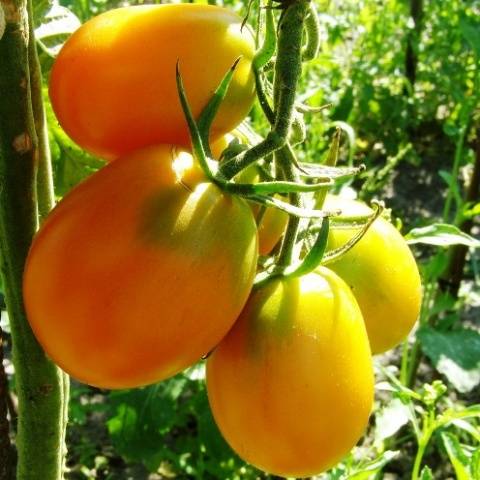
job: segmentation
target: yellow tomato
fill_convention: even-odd
[[[208,396],[214,417],[225,439],[242,458],[261,469],[280,476],[299,477],[314,475],[335,465],[357,442],[366,428],[373,401],[373,376],[371,355],[365,328],[358,305],[346,284],[336,274],[322,267],[318,272],[287,280],[274,280],[253,291],[237,322],[207,361],[207,382]]]
[[[251,65],[254,52],[253,38],[246,27],[241,29],[242,19],[229,10],[217,6],[192,4],[133,6],[111,10],[88,21],[73,34],[63,47],[52,69],[49,92],[53,107],[60,123],[69,135],[83,148],[103,158],[111,159],[151,144],[162,143],[190,146],[190,138],[176,89],[175,68],[178,59],[188,99],[193,112],[196,117],[210,98],[214,90],[235,60],[241,57],[226,97],[212,126],[212,139],[217,138],[234,128],[247,114],[254,100],[254,82]]]
[[[365,235],[350,251],[333,263],[329,263],[328,267],[334,271],[349,285],[357,300],[364,318],[373,354],[383,352],[394,347],[404,339],[413,327],[418,317],[421,303],[421,280],[415,260],[406,242],[396,228],[385,219],[378,217]],[[332,209],[340,208],[344,215],[351,216],[372,214],[372,210],[363,203],[332,196],[328,196],[324,207]],[[358,227],[331,225],[328,242],[328,249],[338,248],[350,240],[358,231]]]
[[[28,319],[37,338],[49,356],[62,368],[80,381],[100,387],[115,388],[135,387],[164,379],[191,365],[212,349],[233,325],[248,297],[256,270],[257,250],[256,226],[248,205],[242,200],[223,193],[213,184],[197,181],[201,177],[191,165],[191,157],[183,152],[182,159],[190,159],[190,165],[183,165],[183,171],[172,168],[173,153],[169,146],[157,146],[143,149],[109,164],[72,190],[51,213],[35,238],[28,257],[24,277],[24,298]]]

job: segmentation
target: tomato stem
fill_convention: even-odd
[[[318,56],[320,45],[320,25],[316,8],[314,3],[312,2],[309,6],[308,14],[305,20],[305,27],[307,34],[307,43],[304,48],[302,57],[304,61],[309,61],[314,59]]]
[[[207,133],[207,140],[203,137],[195,120],[191,111],[185,91],[180,71],[179,63],[177,60],[176,69],[176,74],[177,90],[179,94],[181,105],[187,122],[192,143],[193,151],[197,160],[206,176],[210,181],[214,182],[215,178],[213,172],[212,172],[208,163],[207,158],[209,148],[208,139],[208,130]],[[204,126],[208,123],[205,119]],[[215,99],[210,101],[212,101],[216,103]]]
[[[241,58],[237,58],[223,78],[206,106],[202,111],[199,118],[198,117],[197,125],[200,136],[203,141],[207,154],[211,156],[209,145],[209,135],[211,126],[220,106],[226,95],[234,74],[236,68]]]
[[[321,227],[314,244],[309,250],[299,265],[293,266],[285,271],[284,275],[290,277],[295,277],[305,275],[313,271],[321,264],[327,245],[330,221],[328,217],[325,217],[322,221]]]
[[[294,259],[294,252],[300,226],[300,217],[289,216],[287,227],[282,242],[279,254],[276,262],[279,267],[288,267]],[[289,149],[283,148],[276,153],[276,159],[286,178],[298,181],[298,177],[294,169],[294,162],[290,157],[289,152],[292,153]],[[295,206],[299,207],[303,207],[302,199],[298,193],[291,192],[289,196],[290,203]]]
[[[258,69],[254,69],[256,92],[259,103],[265,116],[270,124],[273,125],[275,118],[275,113],[270,105],[269,100],[266,93],[262,78],[262,74]]]
[[[336,167],[338,159],[340,145],[341,133],[341,128],[337,127],[333,137],[331,145],[324,165],[330,167]],[[317,208],[322,208],[326,198],[328,192],[328,188],[322,189],[317,196],[315,204]]]
[[[38,140],[38,159],[37,186],[38,206],[40,218],[43,219],[53,207],[55,203],[53,181],[52,168],[45,110],[43,102],[42,89],[42,76],[35,38],[33,22],[29,22],[29,33],[28,54],[30,77],[31,97],[35,127]],[[28,0],[28,10],[29,18],[33,18],[33,9],[31,4],[31,0]]]
[[[329,216],[329,217],[338,212],[332,211],[318,210],[300,207],[295,206],[291,204],[270,196],[258,195],[244,195],[247,199],[265,206],[277,208],[293,216],[300,218],[323,218]]]
[[[253,61],[253,67],[257,72],[267,64],[272,58],[276,49],[277,43],[274,19],[273,12],[272,1],[270,0],[265,8],[265,35],[263,43],[259,50],[255,54]]]
[[[298,0],[286,6],[283,12],[277,29],[278,33],[277,56],[275,64],[274,107],[275,116],[272,128],[265,139],[257,145],[228,161],[224,162],[219,170],[228,180],[252,163],[277,151],[286,145],[295,113],[295,97],[302,64],[302,46],[305,18],[308,12],[309,0]]]
[[[368,220],[362,227],[357,234],[352,237],[349,241],[340,247],[329,252],[324,257],[321,264],[325,265],[333,262],[353,248],[363,237],[367,232],[376,219],[380,216],[384,208],[382,204],[378,203],[374,203],[374,213],[370,216]]]

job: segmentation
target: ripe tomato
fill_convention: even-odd
[[[199,359],[216,345],[234,323],[248,297],[256,270],[257,250],[256,226],[250,209],[243,200],[224,194],[214,184],[191,181],[197,174],[188,168],[183,173],[174,171],[171,164],[172,150],[166,146],[148,147],[111,163],[90,177],[69,193],[52,212],[35,238],[28,258],[24,275],[24,298],[28,319],[37,338],[49,356],[62,368],[80,381],[101,387],[122,388],[138,386],[161,380],[175,374]]]
[[[207,361],[207,387],[210,404],[214,417],[227,441],[242,458],[265,471],[285,477],[300,477],[314,475],[334,465],[354,446],[366,428],[373,401],[373,373],[371,356],[365,328],[358,305],[346,284],[336,274],[322,267],[318,272],[294,279],[272,281],[253,292],[235,325]]]
[[[88,21],[73,34],[63,47],[53,67],[50,80],[50,96],[54,110],[60,123],[69,135],[83,148],[101,157],[111,159],[151,144],[162,143],[190,146],[190,138],[176,89],[175,66],[178,59],[189,103],[196,117],[210,98],[212,93],[235,60],[241,57],[225,100],[212,126],[212,138],[216,138],[233,129],[247,114],[254,100],[254,82],[251,65],[254,52],[253,38],[246,27],[241,30],[241,19],[234,13],[221,7],[195,4],[157,5],[132,6],[111,10]]]
[[[351,287],[361,309],[366,325],[372,351],[374,354],[383,352],[394,347],[406,337],[415,323],[419,314],[421,301],[421,280],[415,260],[406,242],[396,228],[384,218],[378,218],[358,244],[338,260],[327,265],[335,272]],[[328,208],[340,208],[345,215],[351,216],[372,214],[371,209],[360,202],[342,199],[329,195],[324,205]],[[340,247],[354,236],[359,229],[351,226],[332,227],[329,232],[328,249]]]

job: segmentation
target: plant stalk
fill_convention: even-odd
[[[453,296],[457,297],[461,282],[468,252],[468,247],[463,245],[455,245],[450,248],[448,264],[446,268],[439,280],[440,289],[449,293]],[[475,150],[475,162],[473,168],[472,176],[469,183],[465,197],[465,203],[474,203],[480,201],[480,128],[478,128],[476,133]],[[457,225],[460,230],[465,233],[470,234],[474,223],[472,218],[465,219],[461,213]]]
[[[414,28],[409,33],[407,39],[407,47],[405,57],[405,73],[412,90],[416,81],[418,60],[417,51],[422,28],[423,12],[423,0],[410,0],[410,17],[414,23]]]
[[[54,192],[50,150],[46,117],[42,93],[42,74],[34,35],[33,14],[32,0],[28,0],[29,25],[29,35],[28,52],[30,79],[31,98],[33,111],[35,128],[38,141],[37,194],[39,215],[42,220],[50,211],[54,205]]]
[[[64,401],[64,377],[62,372],[48,359],[36,340],[27,321],[22,296],[22,279],[25,262],[32,239],[38,225],[36,194],[36,171],[39,154],[32,104],[29,65],[29,40],[30,32],[26,0],[0,0],[0,8],[5,19],[5,29],[0,41],[0,141],[0,267],[4,285],[11,330],[19,414],[16,444],[18,451],[17,480],[58,480],[62,478],[63,457]]]

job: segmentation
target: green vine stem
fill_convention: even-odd
[[[29,30],[26,0],[0,0],[0,15],[4,18],[5,27],[0,38],[0,138],[0,265],[9,315],[13,346],[13,359],[16,375],[16,387],[19,408],[18,429],[16,442],[18,451],[17,480],[58,480],[62,478],[63,457],[64,401],[64,375],[46,356],[33,335],[25,315],[22,296],[22,278],[25,261],[32,238],[38,225],[36,197],[36,166],[39,154],[31,99],[28,46]]]
[[[253,61],[253,66],[255,71],[258,71],[264,67],[272,58],[275,52],[276,46],[276,35],[273,12],[272,2],[270,0],[268,4],[265,8],[265,37],[262,45],[255,54]]]
[[[29,64],[31,98],[33,113],[36,136],[38,140],[38,159],[37,176],[36,180],[38,211],[40,220],[43,220],[53,208],[55,204],[54,188],[51,155],[48,134],[48,129],[42,91],[42,73],[35,40],[34,29],[34,21],[32,0],[28,0],[27,4],[29,20],[29,42],[28,46]],[[62,435],[61,446],[64,450],[63,461],[66,459],[66,431],[68,420],[68,403],[70,392],[70,381],[69,377],[66,373],[62,372],[62,405],[63,409],[61,413],[63,421],[61,428]]]
[[[272,269],[268,269],[258,274],[255,279],[254,288],[258,288],[267,283],[273,278],[279,277],[288,278],[300,277],[313,271],[320,265],[327,245],[329,228],[329,218],[325,217],[322,222],[322,226],[318,234],[315,242],[304,258],[297,264],[286,266],[275,264]]]
[[[323,256],[322,265],[326,265],[335,261],[354,247],[363,237],[377,218],[382,214],[384,207],[382,203],[373,203],[374,211],[368,218],[366,222],[362,225],[360,230],[347,242],[342,246],[330,251]],[[338,226],[351,224],[349,226],[354,226],[360,219],[365,217],[359,216],[357,217],[344,217],[339,220]],[[334,217],[331,223],[335,224],[336,221]]]
[[[318,56],[320,45],[320,25],[315,5],[312,1],[309,7],[309,12],[307,16],[305,22],[305,28],[307,35],[307,42],[304,48],[303,53],[303,61],[309,61],[314,59]]]
[[[448,263],[444,271],[439,280],[441,290],[449,292],[452,296],[457,297],[461,282],[468,252],[468,247],[464,245],[455,245],[450,248],[449,254]],[[465,205],[473,205],[480,201],[480,126],[476,129],[475,152],[475,159],[472,173],[465,196]],[[455,223],[461,231],[470,234],[474,224],[474,220],[473,216],[465,218],[463,208],[457,214]]]
[[[341,134],[341,128],[337,127],[333,137],[331,145],[324,165],[328,167],[335,167],[337,163],[339,154]],[[323,188],[317,196],[316,203],[315,202],[316,208],[322,208],[326,198],[328,192],[328,188]]]
[[[296,0],[285,4],[278,26],[278,32],[277,55],[275,65],[274,94],[274,106],[275,120],[271,130],[262,142],[232,159],[223,163],[219,169],[226,179],[232,178],[240,171],[247,167],[252,163],[277,151],[286,145],[295,113],[295,99],[296,89],[301,72],[302,56],[301,52],[305,18],[308,12],[310,2],[306,0]]]
[[[35,127],[38,143],[38,157],[37,188],[38,206],[40,218],[43,219],[50,211],[54,205],[54,193],[50,150],[48,138],[48,132],[42,94],[42,78],[40,64],[37,51],[34,33],[32,0],[28,0],[29,27],[29,37],[28,50],[31,96]]]
[[[300,0],[287,5],[282,13],[278,27],[278,46],[277,59],[275,63],[274,84],[274,102],[275,120],[271,133],[277,135],[282,142],[277,142],[278,149],[275,153],[275,161],[286,180],[292,182],[298,182],[299,178],[295,169],[298,163],[293,152],[287,142],[296,113],[295,106],[296,92],[302,68],[302,44],[306,18],[310,7],[310,2]],[[294,258],[296,241],[301,223],[300,217],[290,216],[276,262],[278,268],[287,268]],[[296,191],[289,194],[290,203],[296,207],[303,207],[301,196]]]
[[[299,217],[294,216],[290,216],[288,222],[287,226],[281,245],[279,254],[276,263],[278,267],[283,268],[289,266],[294,258],[294,250],[297,239],[301,221]],[[287,179],[295,181],[298,180],[294,167],[294,163],[290,159],[287,154],[288,150],[284,147],[276,153],[276,159],[284,175]],[[290,193],[289,198],[292,205],[299,207],[303,207],[301,198],[298,193]]]

